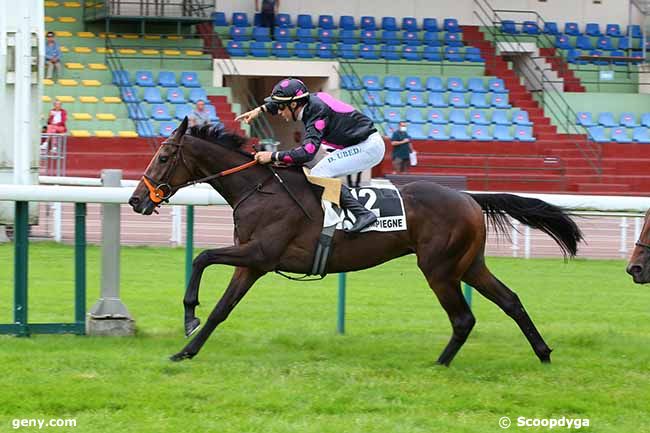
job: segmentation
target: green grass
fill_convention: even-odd
[[[137,338],[98,338],[71,336],[0,337],[0,432],[11,431],[12,418],[76,418],[77,428],[51,431],[143,433],[176,432],[490,432],[502,431],[496,423],[501,416],[589,418],[591,426],[581,432],[650,432],[650,325],[647,320],[650,297],[647,287],[635,286],[624,273],[624,261],[585,261],[489,259],[494,274],[516,291],[553,351],[553,365],[541,365],[514,322],[478,293],[474,297],[474,309],[478,322],[471,336],[449,369],[433,365],[450,336],[449,321],[415,266],[414,257],[406,257],[368,271],[348,275],[348,333],[344,336],[335,335],[337,279],[334,275],[318,283],[293,283],[271,275],[259,282],[193,360],[175,364],[166,359],[185,344],[182,332],[183,249],[124,248],[122,252],[122,297],[138,324]],[[30,244],[30,314],[34,321],[69,320],[72,316],[72,247],[41,243]],[[213,267],[206,270],[198,313],[204,320],[227,283],[231,268]],[[0,322],[11,322],[12,245],[0,245]],[[88,249],[88,306],[97,299],[99,249]],[[512,427],[511,431],[548,431],[543,428]]]

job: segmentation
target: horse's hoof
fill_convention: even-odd
[[[185,334],[186,338],[188,338],[196,332],[200,327],[200,319],[196,318],[193,318],[193,319],[185,323]]]
[[[174,362],[178,362],[182,361],[186,359],[191,359],[195,356],[194,355],[184,351],[183,351],[170,356],[170,361]]]

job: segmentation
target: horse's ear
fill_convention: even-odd
[[[176,130],[174,137],[173,137],[176,142],[180,142],[180,140],[187,131],[189,121],[187,116],[185,116],[183,120]]]

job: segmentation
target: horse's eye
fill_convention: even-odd
[[[159,162],[162,163],[166,163],[168,161],[169,157],[167,156],[160,156],[159,158]]]

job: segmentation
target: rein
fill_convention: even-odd
[[[638,239],[635,243],[636,246],[642,247],[646,249],[650,250],[650,244],[647,244],[643,243],[639,240]]]

